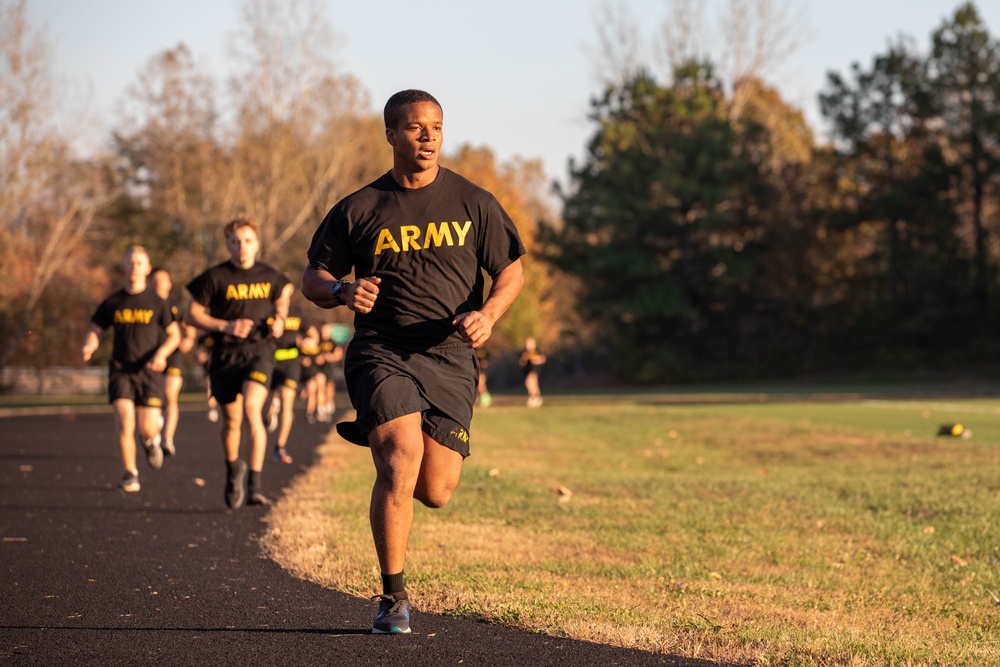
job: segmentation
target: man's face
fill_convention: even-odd
[[[172,281],[169,274],[165,271],[159,270],[152,275],[155,290],[159,297],[165,299],[169,296],[172,289]]]
[[[394,163],[414,173],[436,168],[443,139],[443,115],[439,106],[432,102],[417,102],[406,106],[403,119],[396,128],[387,128],[386,138],[393,147]]]
[[[123,266],[126,277],[132,283],[140,283],[145,281],[150,272],[151,268],[149,257],[145,252],[138,250],[134,250],[126,254],[124,261]]]
[[[251,227],[240,227],[231,232],[227,238],[227,247],[229,251],[232,262],[242,268],[249,268],[254,265],[259,248],[259,241],[256,233]]]

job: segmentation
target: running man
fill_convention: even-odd
[[[416,500],[433,509],[446,505],[459,481],[463,462],[470,450],[469,430],[477,385],[478,364],[474,350],[489,340],[494,324],[513,302],[524,280],[520,260],[525,251],[514,224],[493,195],[438,163],[442,140],[443,112],[436,99],[424,91],[408,90],[393,95],[384,106],[385,136],[393,152],[393,168],[379,179],[335,204],[315,233],[304,272],[303,295],[324,309],[344,305],[355,313],[355,334],[345,354],[345,380],[358,421],[338,423],[338,432],[351,442],[371,447],[376,474],[370,505],[370,520],[382,581],[382,593],[372,633],[410,633],[410,604],[404,582],[404,563]],[[484,270],[494,281],[484,301]],[[351,272],[358,277],[353,283],[345,279]]]
[[[171,457],[176,454],[174,439],[179,419],[179,398],[183,385],[182,355],[193,349],[197,336],[197,329],[183,322],[183,310],[180,300],[172,296],[173,283],[169,272],[163,268],[155,268],[151,274],[156,294],[167,302],[174,320],[178,325],[181,337],[178,347],[168,356],[165,374],[165,402],[162,431],[162,448],[165,456]]]
[[[131,246],[124,255],[125,286],[111,295],[99,305],[94,315],[82,349],[83,362],[89,361],[99,346],[101,333],[109,327],[113,328],[112,358],[109,364],[108,396],[116,418],[119,449],[125,473],[119,485],[125,492],[138,492],[141,487],[137,468],[135,433],[137,424],[150,468],[159,469],[164,459],[160,444],[159,425],[165,391],[163,371],[167,368],[167,358],[176,348],[180,339],[179,329],[170,312],[168,304],[146,285],[151,266],[147,251],[141,246]]]
[[[221,438],[227,467],[225,500],[230,509],[238,509],[246,502],[252,505],[268,505],[271,501],[262,493],[261,478],[267,446],[267,432],[263,420],[263,409],[268,396],[274,364],[275,340],[283,334],[293,287],[285,275],[271,266],[256,261],[260,247],[256,221],[246,217],[233,219],[225,227],[225,238],[230,260],[210,268],[192,280],[187,286],[192,298],[186,317],[188,322],[214,335],[209,367],[211,392],[218,402],[222,419]],[[244,418],[250,429],[250,468],[240,457],[241,429]]]
[[[294,406],[302,375],[299,346],[304,333],[310,330],[300,308],[292,306],[287,317],[283,334],[278,338],[275,353],[275,367],[272,378],[270,400],[268,407],[268,432],[278,431],[277,439],[272,457],[274,461],[289,464],[293,461],[286,448],[294,417]]]
[[[527,337],[525,341],[525,347],[518,361],[524,372],[524,384],[528,394],[527,407],[532,408],[539,408],[543,402],[540,390],[539,377],[539,367],[546,362],[546,357],[537,350],[537,341],[532,337]]]
[[[321,361],[318,369],[324,376],[324,380],[318,390],[318,405],[317,410],[319,422],[330,422],[335,412],[336,384],[336,377],[344,356],[343,348],[332,339],[333,325],[329,323],[321,325],[320,345]]]

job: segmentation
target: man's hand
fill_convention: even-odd
[[[165,356],[158,352],[157,352],[147,364],[147,368],[157,372],[161,372],[165,370],[167,366],[167,360]]]
[[[473,349],[482,347],[491,336],[494,322],[490,317],[479,311],[472,311],[457,315],[453,321],[464,341]]]
[[[272,319],[271,328],[271,333],[274,338],[279,338],[283,335],[285,328],[285,318],[280,317],[276,317]]]
[[[246,318],[235,319],[230,321],[226,328],[231,328],[231,334],[236,337],[241,338],[247,338],[254,329],[254,321]]]
[[[371,277],[359,279],[347,286],[344,290],[344,303],[351,310],[360,313],[369,313],[373,308],[379,293],[378,285],[382,280],[377,277],[373,276]]]

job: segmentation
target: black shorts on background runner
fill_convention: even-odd
[[[162,407],[165,399],[165,375],[161,372],[151,370],[143,365],[139,366],[112,361],[109,367],[108,394],[110,403],[120,399],[131,400],[136,406],[145,407]]]
[[[246,381],[256,382],[269,389],[275,362],[273,344],[262,343],[254,345],[214,348],[209,366],[210,385],[211,393],[221,405],[231,404],[243,390],[243,386]]]
[[[177,348],[167,357],[166,368],[164,372],[167,376],[182,376],[183,372],[182,359],[182,354]]]
[[[294,390],[298,388],[301,381],[302,371],[302,367],[298,357],[290,359],[276,361],[272,377],[271,388],[275,389],[283,386]]]
[[[357,412],[356,427],[361,434],[366,434],[374,428],[396,418],[413,413],[422,413],[422,431],[438,442],[466,457],[470,454],[469,434],[478,376],[478,363],[473,350],[462,344],[436,347],[426,351],[415,352],[356,336],[348,348],[344,371],[350,399]]]

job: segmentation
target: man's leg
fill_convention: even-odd
[[[229,464],[239,459],[242,421],[243,417],[243,395],[238,395],[234,401],[220,406],[220,412],[222,419],[221,436],[225,459]]]
[[[115,399],[112,404],[115,416],[120,454],[125,471],[137,474],[135,436],[135,406],[133,401],[128,399]]]
[[[242,506],[246,498],[245,483],[247,475],[247,465],[239,458],[243,407],[243,396],[238,394],[233,402],[220,405],[220,412],[222,419],[221,437],[227,469],[227,476],[225,488],[225,500],[228,507],[232,509],[237,509]]]
[[[172,456],[174,452],[173,441],[179,419],[179,397],[183,384],[183,377],[178,374],[168,374],[165,379],[165,402],[163,436],[165,453]]]
[[[244,417],[249,428],[251,445],[250,454],[250,466],[248,492],[248,503],[256,505],[264,505],[269,504],[269,500],[263,495],[260,478],[266,454],[267,442],[267,431],[263,419],[263,409],[269,394],[268,388],[262,384],[252,381],[246,381],[243,386]]]
[[[281,397],[281,407],[280,422],[277,440],[277,445],[279,452],[284,453],[284,449],[287,445],[294,418],[294,408],[296,389],[282,384],[279,390]],[[283,456],[282,462],[291,463],[290,457],[286,461]]]
[[[399,573],[403,570],[409,534],[412,525],[414,492],[419,478],[424,447],[420,413],[414,413],[397,418],[377,427],[368,434],[369,441],[376,470],[376,478],[371,496],[370,521],[381,572],[385,574]]]
[[[139,406],[136,408],[138,427],[140,436],[144,444],[146,444],[156,441],[159,434],[159,418],[161,414],[161,409],[156,407]]]
[[[426,434],[422,434],[424,442],[424,452],[417,484],[414,491],[414,497],[427,507],[440,508],[446,505],[459,482],[464,459],[461,454],[436,441]]]

